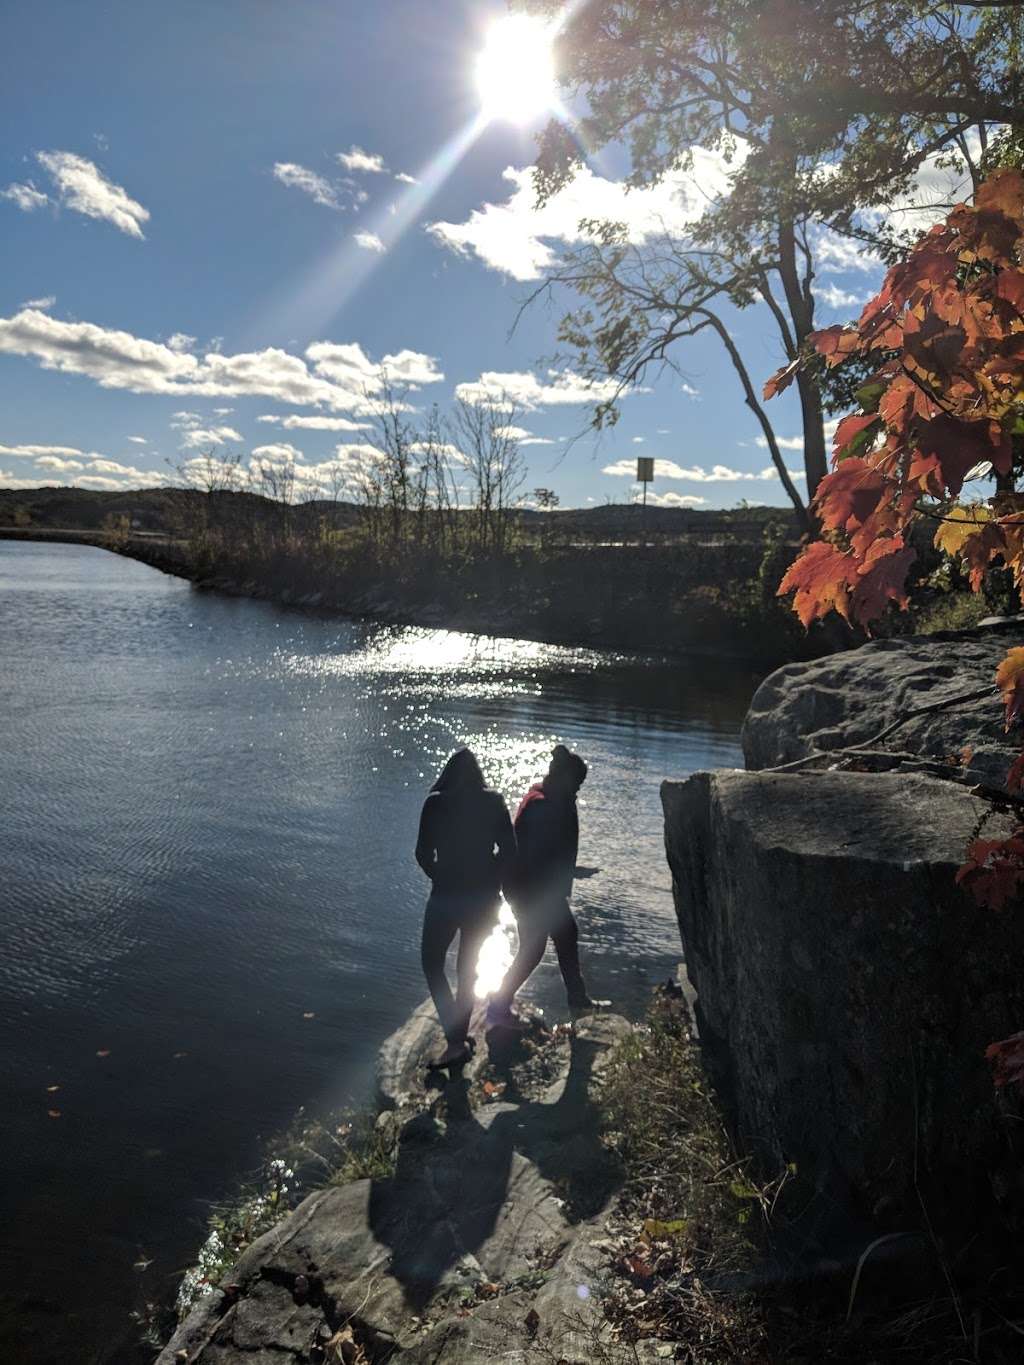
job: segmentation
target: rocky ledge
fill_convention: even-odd
[[[505,1054],[494,1037],[457,1080],[432,1091],[424,1088],[424,1061],[444,1045],[428,1002],[382,1048],[377,1075],[383,1109],[378,1123],[395,1125],[397,1162],[393,1175],[320,1189],[244,1252],[223,1288],[201,1300],[161,1354],[157,1365],[278,1365],[287,1360],[304,1363],[406,1361],[470,1365],[482,1361],[589,1361],[608,1333],[599,1311],[602,1281],[610,1273],[602,1247],[603,1218],[616,1189],[616,1171],[600,1141],[595,1095],[611,1049],[632,1027],[616,1015],[591,1016],[570,1027],[539,1030]],[[640,1347],[629,1361],[659,1358]],[[608,1344],[600,1358],[614,1362],[617,1348]]]
[[[743,746],[747,769],[762,770],[851,747],[890,755],[889,768],[960,774],[972,782],[1001,787],[1011,762],[1020,750],[1020,741],[1004,733],[1002,709],[994,682],[995,670],[1009,648],[1024,643],[1024,618],[1013,618],[968,631],[877,641],[860,648],[809,663],[788,664],[770,675],[755,693],[743,728]]]
[[[808,1208],[823,1226],[821,1248],[834,1243],[837,1224],[882,1230],[919,1227],[925,1205],[933,1226],[958,1243],[975,1234],[992,1200],[1007,1197],[1019,1186],[1016,1121],[993,1090],[984,1046],[1017,1030],[1024,1019],[1024,919],[978,910],[955,884],[956,867],[987,804],[960,785],[914,774],[716,772],[662,785],[667,851],[705,1059],[741,1150],[752,1154],[769,1177],[793,1165],[805,1187]],[[1009,816],[998,816],[987,825],[991,838],[1007,832]]]

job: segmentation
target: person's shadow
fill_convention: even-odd
[[[478,1113],[470,1107],[467,1083],[451,1080],[445,1090],[447,1121],[443,1126],[429,1114],[417,1115],[404,1129],[395,1175],[374,1182],[370,1192],[369,1221],[376,1240],[391,1250],[390,1271],[401,1285],[408,1305],[420,1312],[447,1279],[457,1288],[460,1263],[475,1255],[494,1232],[502,1207],[518,1196],[509,1186],[515,1151],[528,1159],[564,1202],[564,1214],[573,1222],[599,1211],[617,1181],[614,1162],[598,1137],[599,1112],[590,1098],[589,1085],[598,1043],[575,1037],[571,1041],[570,1071],[556,1103],[525,1101],[514,1106],[488,1106]],[[535,1189],[522,1192],[524,1201],[537,1197]],[[467,1278],[478,1278],[474,1265],[468,1265]]]

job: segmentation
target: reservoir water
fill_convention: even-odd
[[[592,767],[581,797],[581,863],[600,870],[577,887],[576,904],[590,989],[632,1012],[681,959],[662,838],[658,783],[701,767],[740,765],[738,730],[756,679],[730,664],[642,659],[517,641],[323,618],[194,591],[189,584],[95,548],[0,542],[0,676],[4,708],[0,776],[0,1028],[0,1360],[17,1365],[111,1361],[134,1337],[128,1314],[147,1299],[168,1295],[202,1239],[208,1210],[259,1159],[264,1139],[288,1126],[301,1105],[312,1111],[368,1098],[375,1048],[424,996],[417,942],[426,885],[411,856],[421,800],[446,754],[468,743],[511,804],[542,771],[554,741],[577,747]],[[555,1018],[562,1017],[555,966],[547,960],[529,987]]]

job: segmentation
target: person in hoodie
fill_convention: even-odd
[[[585,761],[563,745],[554,747],[548,772],[542,781],[532,786],[519,804],[514,826],[518,850],[515,876],[508,893],[519,929],[519,950],[499,990],[492,995],[488,1009],[488,1023],[497,1026],[515,1026],[520,1022],[511,1005],[518,990],[541,962],[549,936],[554,943],[571,1010],[593,1008],[581,971],[578,948],[578,926],[569,904],[575,874],[579,835],[577,794],[588,772]]]
[[[472,1055],[473,1045],[469,1032],[479,951],[497,921],[502,888],[515,866],[516,844],[509,813],[501,794],[488,789],[475,755],[465,747],[451,756],[427,796],[422,810],[415,852],[416,861],[432,883],[424,917],[421,950],[422,967],[448,1043],[445,1052],[432,1066],[438,1069],[461,1065]],[[456,969],[458,983],[453,994],[445,969],[447,951],[457,935],[459,940]]]

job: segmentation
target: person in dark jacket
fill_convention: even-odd
[[[519,950],[499,990],[492,995],[488,1010],[488,1023],[513,1027],[520,1021],[511,1008],[515,994],[541,962],[549,936],[553,941],[571,1009],[580,1010],[593,1006],[581,972],[578,948],[578,926],[569,904],[575,874],[579,835],[577,794],[588,772],[584,760],[561,744],[554,748],[548,772],[541,782],[531,787],[520,803],[514,825],[518,851],[515,873],[509,896],[519,926]]]
[[[415,852],[417,862],[432,883],[423,923],[421,955],[423,970],[449,1046],[434,1065],[438,1068],[460,1065],[472,1055],[473,1044],[468,1035],[479,950],[497,921],[501,891],[514,866],[516,845],[509,813],[500,794],[487,788],[478,763],[471,750],[463,748],[451,756],[424,802]],[[459,937],[456,992],[452,992],[445,970],[446,954],[455,937]]]

